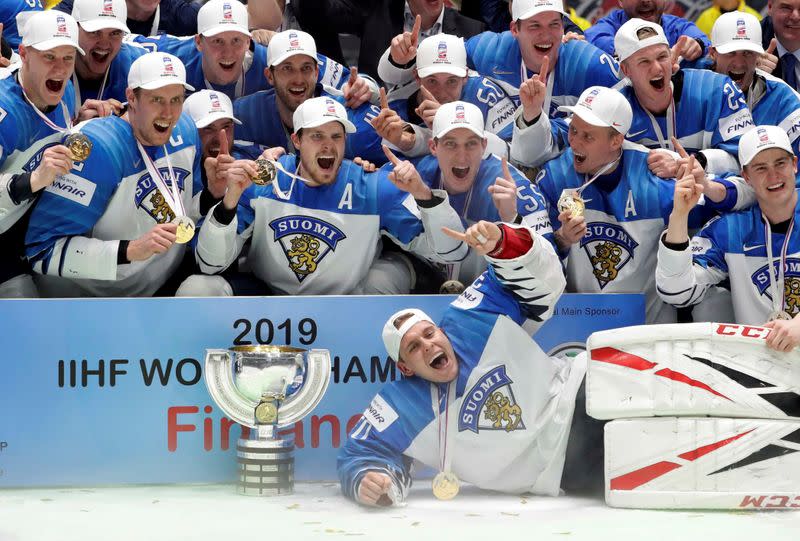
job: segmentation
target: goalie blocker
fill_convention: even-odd
[[[605,426],[605,475],[606,501],[610,506],[644,508],[692,508],[743,509],[800,508],[800,352],[782,353],[767,348],[764,341],[770,329],[745,325],[702,323],[698,324],[639,326],[592,334],[587,343],[588,368],[586,386],[587,413],[597,419],[616,419]]]

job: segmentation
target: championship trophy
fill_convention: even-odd
[[[306,350],[287,346],[255,345],[251,346],[237,346],[227,349],[210,349],[206,351],[205,366],[205,379],[210,395],[228,418],[251,429],[249,438],[240,438],[237,443],[238,484],[237,491],[242,494],[263,496],[292,494],[294,485],[294,438],[283,438],[278,432],[279,427],[292,425],[312,411],[321,400],[328,386],[331,367],[329,350],[318,349]]]

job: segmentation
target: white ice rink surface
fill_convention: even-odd
[[[507,496],[466,487],[455,500],[440,503],[430,494],[427,481],[416,482],[406,506],[379,510],[364,509],[342,498],[336,484],[298,484],[294,495],[271,498],[237,496],[232,485],[146,486],[81,489],[25,489],[0,491],[0,541],[181,541],[266,541],[350,538],[414,541],[423,539],[448,540],[480,539],[488,541],[559,539],[567,541],[612,539],[616,541],[693,540],[729,541],[733,540],[772,541],[800,539],[800,511],[744,512],[673,511],[642,511],[609,508],[600,500],[565,497],[556,498]]]

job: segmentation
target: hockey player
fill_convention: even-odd
[[[3,255],[0,265],[0,297],[38,297],[27,263],[23,261],[25,232],[30,208],[43,189],[52,184],[58,176],[67,173],[72,166],[68,149],[60,143],[71,126],[76,110],[70,79],[77,54],[83,51],[79,48],[77,23],[68,15],[48,11],[21,15],[19,28],[23,38],[19,48],[21,63],[15,71],[3,70],[0,74],[0,250]]]
[[[572,104],[580,93],[589,86],[595,85],[612,87],[619,82],[616,61],[605,53],[585,41],[574,39],[564,42],[564,29],[562,17],[565,13],[561,0],[516,0],[511,4],[512,20],[510,31],[501,33],[485,32],[469,39],[466,44],[468,66],[498,84],[518,106],[520,85],[534,74],[540,72],[544,58],[548,58],[551,71],[544,111],[551,116],[560,116],[557,110],[559,106]],[[391,49],[382,57],[379,74],[384,81],[400,84],[410,80],[415,51],[402,53]]]
[[[293,113],[299,105],[311,97],[328,96],[347,104],[344,95],[335,89],[319,83],[316,45],[312,36],[302,32],[290,30],[275,35],[270,42],[267,58],[268,68],[263,72],[272,88],[239,99],[234,102],[234,113],[243,122],[235,131],[237,140],[257,145],[263,148],[283,147],[289,153],[295,152],[290,134],[293,132]],[[348,118],[357,128],[357,132],[347,134],[347,148],[345,157],[352,159],[357,156],[382,165],[386,160],[381,147],[382,140],[369,123],[370,119],[379,115],[380,109],[367,102],[355,108],[348,108]]]
[[[768,346],[786,352],[800,344],[800,283],[800,233],[794,230],[798,214],[796,183],[797,160],[785,131],[777,126],[757,126],[742,137],[739,150],[739,160],[743,165],[742,174],[755,191],[757,204],[746,210],[725,215],[708,223],[696,237],[689,242],[687,216],[698,203],[697,187],[682,181],[675,185],[675,203],[666,232],[658,246],[658,260],[656,278],[659,293],[665,301],[677,306],[688,306],[700,301],[709,287],[727,278],[730,282],[736,323],[762,325],[774,328],[767,341]]]
[[[125,0],[75,0],[71,13],[79,25],[79,44],[87,53],[77,58],[72,81],[75,89],[76,101],[79,105],[94,100],[104,103],[93,105],[96,116],[107,116],[111,114],[119,114],[126,99],[127,78],[130,67],[134,60],[148,51],[129,43],[123,43],[123,38],[129,31],[125,23],[127,16],[127,8]]]
[[[496,155],[485,153],[487,145],[484,119],[479,108],[471,103],[457,101],[439,106],[433,121],[433,137],[429,142],[430,155],[414,163],[422,179],[431,188],[442,189],[447,192],[450,204],[459,215],[465,227],[482,220],[521,223],[552,242],[552,229],[543,197],[535,186],[518,170]],[[448,277],[464,284],[471,284],[486,268],[486,261],[478,254],[472,251],[465,260],[447,267]]]
[[[37,283],[44,296],[149,296],[157,293],[167,282],[182,262],[185,244],[193,237],[194,225],[210,195],[201,195],[200,146],[196,128],[189,117],[181,114],[185,90],[193,90],[185,81],[185,71],[179,59],[164,53],[148,53],[135,60],[130,70],[127,93],[128,111],[123,117],[112,116],[89,121],[80,128],[93,144],[90,156],[47,190],[33,211],[26,239],[26,255],[39,275]]]
[[[223,200],[203,224],[196,248],[197,260],[204,273],[213,274],[222,272],[237,258],[246,240],[252,239],[247,261],[264,288],[283,294],[348,294],[362,292],[372,263],[377,258],[380,235],[384,234],[411,251],[442,262],[458,262],[466,256],[467,246],[441,233],[442,225],[464,231],[458,216],[448,204],[445,192],[429,190],[410,162],[401,162],[387,152],[395,166],[393,172],[365,173],[361,167],[344,158],[345,134],[355,129],[342,105],[330,97],[318,97],[304,101],[294,112],[292,139],[299,155],[284,155],[279,160],[281,172],[268,186],[250,186],[250,178],[259,176],[254,162],[240,160],[227,172],[228,188]],[[192,276],[182,288],[181,295],[193,291],[208,295],[232,295],[237,287],[220,276]]]
[[[223,92],[233,100],[270,88],[273,82],[265,74],[268,67],[268,48],[251,40],[247,7],[237,1],[221,0],[212,0],[201,7],[198,16],[198,34],[192,37],[178,37],[164,34],[152,37],[134,36],[134,41],[144,46],[175,55],[185,64],[187,71],[187,82],[196,88],[214,89]],[[315,53],[319,63],[318,83],[342,90],[353,108],[371,99],[373,92],[377,97],[377,84],[362,77],[349,78],[347,69],[337,62]],[[279,41],[297,45],[313,38],[307,33],[297,30],[291,30],[275,35],[272,39],[285,34]]]
[[[337,464],[343,495],[365,505],[386,506],[403,502],[411,482],[410,464],[414,459],[441,471],[433,480],[434,494],[441,499],[455,496],[460,479],[486,489],[508,492],[558,495],[560,485],[566,489],[590,488],[577,479],[578,470],[591,474],[595,482],[602,480],[602,426],[584,417],[582,399],[575,401],[586,369],[583,355],[569,362],[547,356],[520,326],[530,319],[540,323],[550,317],[565,284],[558,258],[549,242],[525,227],[481,221],[471,226],[461,237],[490,263],[486,272],[448,307],[438,326],[421,310],[409,308],[391,315],[381,333],[387,351],[404,377],[383,387],[354,427],[340,453]]]
[[[762,45],[762,33],[760,24],[756,16],[737,11],[723,14],[716,21],[713,28],[710,55],[714,62],[714,71],[729,76],[741,89],[756,125],[777,125],[785,129],[796,154],[800,151],[800,96],[785,82],[756,68],[757,61],[764,52]]]
[[[485,119],[485,137],[492,139],[491,149],[499,155],[507,155],[507,142],[511,141],[513,120],[516,107],[506,93],[490,80],[467,68],[466,51],[462,38],[446,34],[439,34],[425,39],[419,44],[413,82],[397,88],[388,94],[388,106],[398,113],[400,117],[414,126],[416,135],[427,149],[433,119],[439,106],[459,100],[477,106]]]
[[[547,203],[561,258],[566,259],[567,291],[584,293],[645,292],[647,322],[675,322],[675,311],[658,298],[655,289],[653,253],[672,206],[673,182],[660,179],[648,170],[648,150],[642,146],[625,142],[624,135],[629,129],[632,115],[630,105],[617,90],[593,86],[584,92],[575,106],[564,109],[573,113],[569,126],[569,149],[559,157],[546,163],[535,181]],[[699,227],[715,214],[709,203],[720,210],[731,210],[739,199],[734,184],[727,181],[709,181],[699,165],[692,163],[683,176],[691,176],[703,188],[706,205],[698,207],[692,216],[693,227]]]

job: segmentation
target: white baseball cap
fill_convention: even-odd
[[[330,97],[326,96],[310,98],[297,107],[293,115],[294,134],[301,129],[317,127],[332,121],[340,122],[344,126],[346,133],[356,133],[356,127],[348,118],[346,109],[341,103]]]
[[[438,34],[426,38],[419,44],[416,63],[417,75],[422,78],[439,73],[446,73],[461,77],[465,77],[467,73],[467,59],[466,50],[462,37],[446,34]]]
[[[223,93],[213,90],[204,89],[190,95],[184,102],[183,110],[194,120],[195,124],[198,129],[206,127],[218,120],[223,119],[229,119],[238,124],[242,123],[234,117],[232,103],[229,97]]]
[[[590,124],[595,126],[612,127],[624,136],[628,131],[632,123],[632,108],[627,99],[618,91],[610,88],[598,86],[592,86],[583,91],[575,106],[558,106],[558,111],[571,112]]]
[[[288,30],[275,34],[269,42],[267,54],[267,63],[269,67],[275,66],[281,63],[290,57],[296,55],[307,55],[317,61],[317,52],[315,40],[310,34],[300,30]]]
[[[754,16],[748,13],[737,11],[722,14],[713,25],[711,36],[712,45],[718,53],[724,54],[741,50],[749,50],[760,54],[765,52],[762,45],[762,31],[759,20]]]
[[[17,13],[16,19],[18,31],[22,39],[21,44],[42,51],[65,45],[72,46],[81,54],[86,54],[80,47],[78,41],[79,31],[76,21],[71,15],[55,10],[49,10],[35,12],[29,11]]]
[[[762,151],[772,148],[777,148],[782,149],[793,155],[794,153],[786,131],[778,126],[766,125],[761,125],[748,130],[745,134],[741,136],[739,143],[738,154],[740,165],[743,167],[747,165]]]
[[[200,8],[197,18],[198,29],[198,33],[206,37],[210,37],[226,31],[235,31],[250,36],[249,27],[249,18],[246,6],[237,0],[211,0]]]
[[[615,52],[620,62],[621,62],[640,50],[652,45],[663,44],[669,47],[669,43],[661,26],[657,24],[637,18],[632,18],[622,25],[617,32],[614,39]]]
[[[423,321],[434,323],[432,319],[423,311],[415,308],[408,308],[399,311],[390,316],[383,327],[382,336],[385,348],[391,358],[396,362],[399,360],[399,355],[400,346],[403,336],[416,324]],[[405,315],[411,315],[398,328],[394,326],[394,321],[398,318]]]
[[[72,10],[72,16],[86,32],[95,32],[102,29],[117,29],[129,34],[130,31],[126,24],[127,16],[127,6],[125,0],[75,0]]]
[[[554,11],[566,15],[564,9],[562,0],[514,0],[511,6],[512,12],[512,20],[514,21],[527,19],[546,11]]]
[[[484,126],[485,122],[482,112],[476,105],[467,102],[459,101],[455,101],[440,106],[435,115],[432,127],[432,132],[437,139],[442,137],[452,130],[459,128],[464,128],[468,129],[480,137],[485,138]]]
[[[186,70],[180,59],[167,53],[157,52],[151,52],[141,56],[134,61],[130,68],[128,76],[128,87],[132,89],[140,88],[151,90],[174,84],[182,84],[188,91],[194,91],[193,87],[186,83]]]

